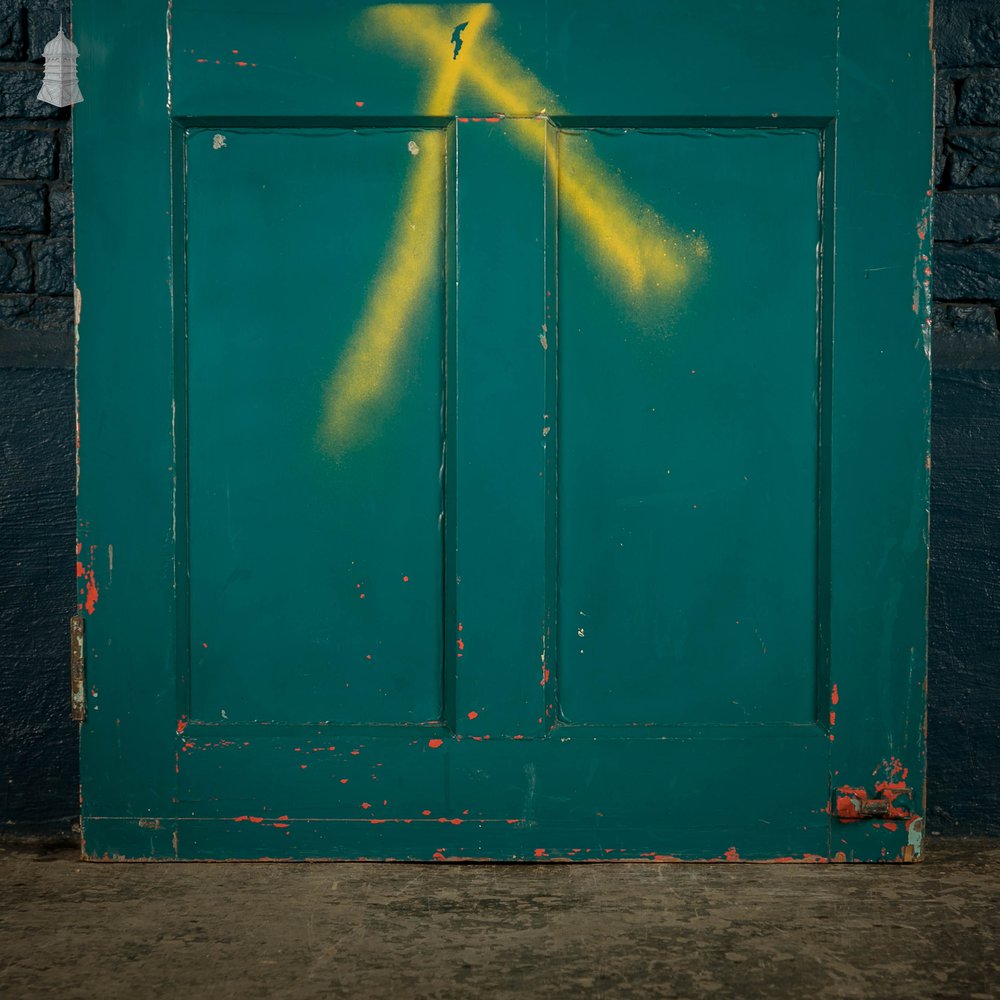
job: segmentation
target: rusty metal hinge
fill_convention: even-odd
[[[86,716],[86,690],[84,640],[85,625],[83,617],[77,613],[70,618],[70,662],[71,684],[71,712],[73,720],[83,722]]]
[[[908,819],[911,815],[912,789],[899,782],[877,782],[875,788],[875,794],[871,796],[865,788],[846,786],[839,787],[835,794],[835,814],[841,821],[848,822],[866,819]]]

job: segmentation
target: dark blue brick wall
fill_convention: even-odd
[[[59,834],[69,831],[77,812],[77,732],[69,719],[67,618],[75,607],[72,290],[72,212],[69,114],[34,100],[40,85],[42,49],[70,5],[56,0],[0,0],[0,624],[0,831]],[[936,0],[935,40],[938,56],[938,196],[935,235],[935,297],[930,645],[929,794],[931,828],[946,833],[1000,835],[1000,342],[997,319],[1000,308],[1000,2],[996,0]]]
[[[931,546],[929,701],[929,799],[931,827],[943,832],[1000,835],[1000,342],[997,319],[1000,308],[1000,2],[996,0],[937,0],[935,38],[938,63],[938,189],[935,214],[935,296]]]
[[[42,74],[41,50],[69,14],[69,3],[0,1],[0,833],[60,834],[69,831],[78,811],[78,731],[69,718],[67,620],[75,607],[75,498],[72,258],[72,210],[69,112],[36,101]]]

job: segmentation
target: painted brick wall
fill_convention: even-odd
[[[12,825],[21,833],[50,833],[68,830],[78,809],[78,734],[68,715],[66,620],[75,607],[74,550],[75,532],[73,394],[72,212],[69,113],[35,100],[41,82],[43,45],[58,31],[60,16],[68,18],[68,2],[0,0],[0,834]]]
[[[77,810],[77,734],[69,718],[66,621],[75,606],[71,223],[69,115],[34,100],[40,84],[42,48],[70,6],[59,0],[0,0],[0,832],[49,833],[68,831]],[[936,44],[939,58],[938,203],[935,236],[935,292],[930,691],[930,826],[943,832],[1000,834],[1000,340],[996,324],[1000,305],[1000,4],[995,0],[936,0]]]
[[[934,261],[935,319],[933,349],[934,373],[933,406],[929,701],[929,798],[931,827],[943,831],[1000,835],[1000,340],[997,335],[1000,306],[1000,2],[996,0],[937,0],[935,39],[939,67],[937,101],[938,142]]]

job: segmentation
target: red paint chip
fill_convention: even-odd
[[[443,745],[443,740],[435,738],[428,741],[428,746],[434,749],[438,748]]]

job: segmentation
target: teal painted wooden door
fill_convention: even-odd
[[[307,858],[565,860],[909,860],[921,856],[928,435],[928,212],[932,75],[927,4],[905,0],[664,2],[435,5],[79,0],[75,28],[86,100],[76,111],[80,371],[80,576],[88,671],[82,766],[85,855],[94,858]]]

